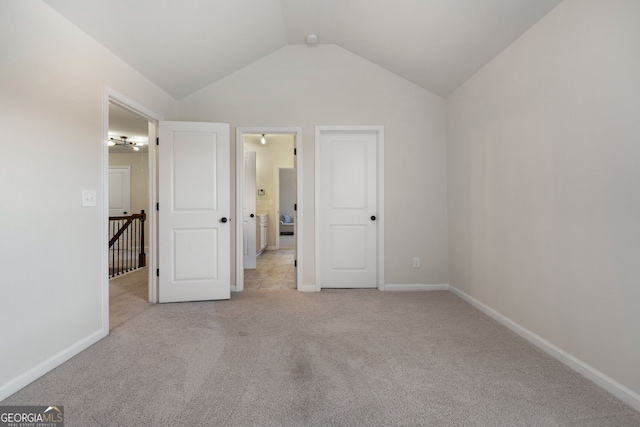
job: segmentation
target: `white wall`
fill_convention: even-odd
[[[147,152],[132,152],[130,153],[109,153],[109,166],[130,166],[131,170],[131,192],[130,196],[131,206],[131,210],[128,214],[137,214],[144,210],[147,215],[147,220],[144,227],[145,241],[147,247],[149,242],[149,193],[149,156]]]
[[[454,286],[634,392],[640,392],[640,4],[637,0],[566,0],[447,99],[450,283]]]
[[[180,119],[185,120],[227,122],[234,126],[302,126],[302,133],[304,202],[301,207],[305,219],[303,233],[304,274],[302,286],[315,284],[314,199],[314,125],[385,125],[385,194],[386,284],[448,284],[446,205],[446,179],[445,104],[443,99],[337,46],[323,45],[313,48],[302,45],[290,45],[223,79],[185,98],[180,101]],[[422,269],[412,269],[413,256],[422,257]]]
[[[2,1],[0,5],[0,127],[2,131],[2,154],[0,158],[0,193],[3,199],[0,214],[0,341],[0,400],[105,334],[102,309],[102,204],[103,84],[170,119],[177,105],[174,100],[40,1]],[[82,189],[97,190],[98,207],[81,208]]]

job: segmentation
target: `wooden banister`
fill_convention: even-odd
[[[118,274],[146,266],[145,240],[144,237],[144,224],[146,220],[145,210],[141,210],[141,213],[124,216],[117,216],[109,217],[109,221],[114,223],[108,227],[113,234],[109,241],[109,248],[111,252],[110,259],[112,265],[110,276],[112,277]],[[135,264],[135,260],[131,260],[132,250],[136,245],[139,246],[139,252],[137,256],[137,267]],[[116,226],[119,229],[115,230]]]

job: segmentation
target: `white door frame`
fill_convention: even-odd
[[[315,189],[315,219],[319,218],[319,214],[320,206],[318,205],[319,195],[319,188],[318,183],[320,179],[320,148],[321,134],[324,132],[343,132],[356,131],[375,132],[377,136],[377,211],[378,220],[377,223],[378,228],[377,235],[377,287],[380,291],[385,290],[384,271],[384,195],[384,126],[315,126],[315,180],[316,184]],[[319,239],[316,238],[315,245],[315,257],[316,271],[315,290],[319,292],[321,289],[321,283],[317,278],[318,272],[317,270],[319,254]],[[317,221],[315,224],[315,235],[319,236],[321,232],[320,225]]]
[[[108,234],[109,198],[108,190],[109,156],[108,146],[109,110],[109,101],[148,120],[149,124],[148,166],[149,172],[148,182],[149,196],[149,205],[147,211],[147,219],[149,223],[149,230],[148,243],[149,253],[147,257],[148,265],[148,302],[157,302],[158,292],[155,272],[157,268],[157,212],[154,207],[157,200],[157,156],[156,145],[152,142],[156,140],[158,123],[163,117],[148,109],[142,105],[106,86],[103,86],[103,125],[102,134],[103,144],[101,157],[102,171],[101,187],[103,195],[102,202],[103,209],[101,213],[102,231],[101,247],[102,259],[102,328],[109,331],[109,287],[108,246],[109,238]]]
[[[236,199],[236,218],[241,218],[242,212],[242,192],[244,187],[243,154],[243,138],[245,134],[290,134],[294,136],[294,146],[296,150],[296,156],[294,156],[294,161],[296,169],[297,189],[297,212],[295,239],[297,265],[296,274],[296,281],[298,290],[300,291],[303,274],[302,238],[303,210],[303,201],[302,182],[303,178],[302,167],[303,152],[302,147],[302,127],[236,127],[236,145],[235,149],[236,165],[236,191],[235,195]],[[244,289],[243,243],[242,234],[242,221],[236,221],[235,237],[236,247],[236,254],[235,259],[236,265],[235,290],[232,285],[232,291],[240,292]]]

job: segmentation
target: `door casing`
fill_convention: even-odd
[[[303,269],[303,211],[303,169],[302,127],[237,127],[235,152],[236,164],[236,217],[242,217],[242,196],[244,185],[244,175],[243,138],[245,134],[290,134],[294,136],[294,145],[296,152],[294,162],[296,170],[297,190],[297,213],[295,239],[297,267],[296,272],[296,286],[298,291],[311,291],[316,290],[302,285]],[[244,290],[243,242],[242,235],[242,221],[236,221],[235,236],[234,240],[236,244],[235,253],[235,286],[230,289],[237,292]]]
[[[374,132],[377,136],[377,213],[377,271],[376,278],[378,290],[385,290],[384,271],[384,173],[384,126],[315,126],[315,182],[318,183],[320,179],[320,141],[323,133],[340,132]],[[315,185],[315,216],[316,220],[315,227],[315,235],[319,236],[321,232],[320,225],[317,220],[320,216],[320,209],[323,207],[318,205],[319,195],[319,186]],[[316,256],[316,270],[315,291],[321,291],[321,283],[317,279],[318,273],[319,241],[317,238],[315,242]]]
[[[157,267],[157,213],[154,206],[157,200],[157,179],[156,146],[153,142],[157,136],[157,124],[163,117],[131,99],[104,85],[102,98],[103,114],[102,121],[103,125],[102,134],[101,169],[102,207],[101,217],[102,231],[101,247],[102,273],[101,301],[102,313],[102,327],[108,334],[109,326],[109,275],[108,258],[109,236],[108,224],[109,210],[109,193],[108,189],[109,171],[108,131],[109,127],[109,102],[113,103],[127,110],[144,118],[149,121],[148,137],[150,142],[148,148],[149,175],[148,179],[149,201],[147,219],[149,226],[148,247],[150,251],[147,255],[148,267],[148,302],[157,302],[157,282],[155,274]]]

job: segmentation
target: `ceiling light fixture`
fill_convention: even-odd
[[[260,140],[261,144],[264,144],[262,145],[266,144],[266,141],[265,134],[262,134],[262,136]]]
[[[110,137],[108,143],[109,146],[119,146],[128,147],[135,151],[139,151],[141,146],[146,145],[145,143],[129,141],[127,136],[120,136],[120,139]]]

